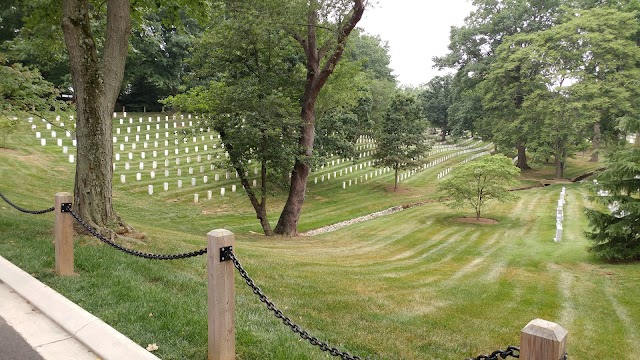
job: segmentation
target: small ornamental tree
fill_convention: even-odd
[[[431,148],[424,135],[427,128],[427,121],[422,117],[418,102],[414,96],[403,93],[397,93],[393,98],[386,114],[383,119],[382,130],[376,137],[377,145],[376,153],[374,154],[375,166],[380,167],[389,167],[395,170],[395,180],[394,191],[398,187],[398,170],[414,168],[424,163],[426,152]]]
[[[476,220],[480,219],[482,208],[487,201],[494,200],[505,202],[516,198],[508,189],[517,184],[517,177],[521,170],[513,165],[511,160],[503,155],[484,156],[474,161],[455,167],[450,176],[439,184],[439,191],[444,193],[444,197],[451,199],[446,204],[452,208],[457,208],[469,206],[475,210]]]
[[[598,176],[597,189],[607,191],[609,196],[599,196],[592,198],[595,202],[607,207],[603,209],[585,209],[592,231],[586,234],[593,244],[590,249],[595,256],[609,260],[621,261],[640,260],[640,148],[631,148],[614,152],[609,158],[607,169]]]

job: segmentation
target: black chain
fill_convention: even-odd
[[[520,349],[516,346],[508,346],[506,350],[497,350],[493,352],[489,355],[480,355],[474,358],[469,358],[465,360],[498,360],[499,355],[503,360],[510,356],[514,358],[519,358],[519,353]]]
[[[53,207],[47,209],[41,210],[29,210],[21,207],[13,203],[6,197],[1,193],[0,192],[0,197],[10,205],[14,208],[24,213],[33,214],[42,214],[54,211],[55,208]]]
[[[508,346],[506,350],[499,350],[495,351],[489,355],[480,355],[474,358],[469,358],[465,360],[498,360],[499,355],[503,360],[510,356],[514,358],[520,358],[519,354],[520,350],[518,346]],[[566,352],[560,360],[568,360],[568,355]]]
[[[103,236],[90,226],[83,221],[79,216],[72,211],[70,213],[78,223],[79,223],[91,234],[103,242],[119,250],[128,254],[144,258],[158,260],[167,260],[182,259],[207,254],[207,247],[196,251],[179,254],[167,254],[169,255],[146,253],[125,248]]]
[[[284,315],[281,310],[277,309],[274,303],[270,301],[262,291],[249,276],[237,259],[232,251],[228,253],[228,254],[239,273],[252,290],[259,298],[261,302],[265,304],[268,310],[272,311],[277,318],[281,320],[286,326],[290,327],[293,332],[298,334],[301,338],[306,340],[313,345],[318,347],[323,351],[327,352],[333,356],[338,357],[344,360],[363,360],[360,357],[351,355],[347,352],[343,352],[334,347],[329,346],[328,344],[311,335],[305,330],[295,323],[289,318]]]

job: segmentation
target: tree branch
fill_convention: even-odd
[[[349,35],[361,18],[365,9],[365,0],[354,0],[354,4],[351,15],[346,22],[342,24],[339,30],[335,47],[332,54],[324,65],[319,75],[315,85],[318,89],[322,87],[330,75],[334,70],[336,65],[342,56]]]

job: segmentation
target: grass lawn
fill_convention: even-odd
[[[519,191],[515,203],[489,205],[482,215],[500,221],[495,225],[480,225],[457,222],[458,217],[471,215],[472,211],[453,211],[436,202],[318,236],[293,239],[261,236],[258,222],[242,192],[194,204],[188,196],[148,196],[145,191],[114,181],[114,207],[131,225],[147,234],[146,240],[120,240],[124,245],[148,252],[167,253],[191,251],[205,246],[205,233],[216,228],[227,228],[237,234],[235,252],[251,276],[284,313],[316,336],[355,355],[376,359],[463,359],[519,343],[519,332],[530,319],[542,318],[559,323],[568,330],[570,359],[640,359],[640,264],[608,264],[594,260],[586,250],[584,206],[588,205],[587,190],[579,184],[568,184],[563,242],[554,244],[555,207],[562,185]],[[0,203],[0,255],[24,269],[142,345],[156,342],[161,359],[206,359],[207,346],[205,257],[173,261],[149,261],[120,253],[90,237],[76,237],[76,276],[63,278],[53,275],[53,214],[26,215]],[[437,172],[466,158],[462,156],[408,178],[397,192],[388,191],[393,182],[388,174],[343,190],[341,181],[311,184],[300,223],[301,232],[401,204],[433,199]],[[55,146],[40,147],[30,130],[24,129],[8,138],[12,150],[0,149],[0,191],[21,206],[39,210],[52,205],[54,192],[73,190],[73,167]],[[236,275],[236,330],[238,359],[323,359],[331,357],[299,339],[272,316]],[[271,214],[274,224],[284,199],[275,196],[271,201]],[[570,163],[568,171],[581,172],[581,168]]]

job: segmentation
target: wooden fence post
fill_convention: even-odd
[[[234,246],[234,233],[224,229],[217,229],[209,232],[207,238],[208,309],[208,360],[235,360],[235,342],[234,309],[235,294],[234,285],[234,265],[230,259],[221,259],[221,248]]]
[[[520,359],[525,360],[558,360],[562,359],[566,351],[566,343],[568,332],[558,324],[548,321],[540,319],[534,319],[527,324],[521,332],[520,351]]]
[[[70,213],[66,212],[62,212],[62,204],[72,202],[72,195],[68,191],[55,194],[55,254],[55,270],[57,275],[62,276],[66,276],[74,274],[73,222],[74,220]]]

